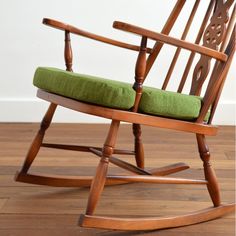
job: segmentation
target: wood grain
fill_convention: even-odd
[[[158,127],[184,131],[188,132],[204,134],[211,135],[217,135],[217,126],[213,125],[207,125],[204,123],[200,123],[188,121],[179,120],[168,118],[163,117],[153,116],[146,114],[138,113],[103,107],[82,102],[76,100],[61,96],[38,89],[37,96],[42,99],[62,106],[73,110],[110,119],[118,120],[131,123],[136,123]]]
[[[227,55],[221,52],[202,46],[182,40],[172,37],[153,31],[137,26],[123,22],[118,21],[114,21],[113,26],[114,28],[125,31],[143,36],[151,39],[157,41],[186,49],[187,50],[193,51],[207,56],[212,57],[221,61],[226,61],[227,59]]]
[[[79,214],[84,213],[89,190],[88,188],[56,188],[17,183],[13,179],[14,174],[21,164],[23,160],[30,142],[38,128],[40,124],[0,124],[0,235],[7,235],[85,235],[104,235],[123,236],[132,235],[189,236],[193,235],[210,236],[233,236],[235,232],[234,215],[232,214],[220,219],[196,225],[180,228],[157,231],[142,231],[138,233],[134,231],[129,232],[91,229],[81,228],[77,226]],[[125,217],[137,216],[142,217],[147,215],[153,216],[176,215],[199,209],[210,206],[210,198],[204,185],[189,186],[183,185],[161,185],[134,183],[130,189],[127,185],[105,187],[102,197],[97,209],[99,215],[111,215],[116,216],[121,215]],[[194,135],[143,126],[142,133],[143,144],[146,149],[146,168],[159,167],[175,162],[183,161],[188,163],[193,168],[173,175],[177,177],[192,178],[203,178],[204,173],[202,163],[199,157]],[[234,161],[235,155],[234,140],[235,134],[234,127],[220,127],[219,135],[215,137],[208,137],[208,143],[211,149],[211,161],[215,168],[221,188],[223,203],[234,201],[235,196],[234,189]],[[91,157],[91,153],[77,153],[72,151],[56,150],[43,148],[33,166],[34,171],[67,175],[72,174],[93,174],[99,159]],[[45,137],[48,142],[54,142],[96,146],[101,147],[108,129],[108,125],[52,124]],[[117,149],[133,149],[132,125],[121,125],[118,137]],[[134,157],[122,155],[121,159],[135,164]],[[120,169],[110,165],[109,172],[119,173]],[[88,144],[88,137],[92,138]]]
[[[56,20],[45,18],[43,20],[43,24],[50,26],[57,29],[61,30],[85,37],[98,41],[109,44],[119,47],[136,51],[139,51],[139,46],[133,45],[116,40],[115,40],[86,31],[79,29],[73,26]],[[147,50],[148,54],[149,53],[153,50],[149,48]]]

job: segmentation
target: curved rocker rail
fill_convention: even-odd
[[[46,175],[41,173],[37,174],[27,173],[21,172],[17,172],[15,176],[15,181],[19,182],[56,187],[90,187],[92,182],[93,178],[92,176],[74,176],[52,175]],[[163,176],[178,172],[189,168],[189,166],[184,163],[178,163],[170,165],[163,167],[149,170],[148,175],[150,177],[149,180],[144,178],[144,180],[137,178],[132,180],[132,176],[109,176],[107,177],[105,185],[116,185],[132,183],[133,182],[158,182],[158,179],[155,180],[154,176]],[[174,178],[169,178],[170,183],[175,183],[175,181],[185,183],[196,184],[194,183],[201,184],[205,184],[205,181],[198,181],[186,179],[179,179],[175,180]],[[135,168],[139,169],[131,164],[129,165],[133,167],[132,170],[135,174]],[[123,169],[128,162],[123,162]],[[160,181],[159,182],[165,182],[159,177]],[[140,175],[145,175],[141,171]],[[166,180],[167,178],[163,179]]]
[[[142,218],[127,218],[105,217],[101,216],[81,215],[79,225],[83,227],[96,228],[108,229],[117,230],[153,230],[178,227],[190,225],[215,219],[232,212],[235,210],[235,205],[233,202],[232,204],[228,204],[217,207],[212,207],[180,216],[176,216],[163,218],[152,217]]]
[[[70,176],[48,175],[44,175],[42,174],[38,175],[32,174],[28,174],[17,172],[16,175],[15,180],[21,182],[51,186],[60,187],[86,187],[90,186],[93,179],[93,176]],[[170,184],[207,184],[208,182],[204,180],[187,179],[181,178],[162,177],[154,176],[138,176],[112,175],[107,177],[105,185],[112,185],[128,183],[137,182],[149,183]]]
[[[189,122],[180,120],[169,119],[160,117],[147,115],[143,114],[120,110],[97,106],[81,102],[65,97],[44,91],[45,90],[38,89],[37,94],[38,97],[45,100],[58,105],[77,111],[106,118],[113,120],[117,120],[132,123],[137,123],[145,125],[164,128],[171,129],[188,132],[209,135],[217,135],[217,126],[193,122]]]
[[[37,174],[32,174],[17,172],[15,178],[16,181],[26,183],[41,185],[56,187],[90,187],[93,177],[91,176],[75,176],[45,175],[41,174],[35,175]],[[115,185],[128,183],[127,181],[111,180],[107,180],[106,185]]]

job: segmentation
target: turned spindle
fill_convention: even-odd
[[[70,72],[74,71],[72,69],[72,65],[73,55],[71,46],[70,33],[69,31],[65,31],[65,41],[64,56],[66,68],[67,71],[72,71]]]
[[[141,42],[140,51],[136,62],[135,73],[135,82],[133,86],[133,88],[136,92],[135,102],[134,104],[133,111],[136,112],[138,111],[138,108],[142,93],[142,85],[145,77],[146,67],[146,57],[147,47],[146,49],[147,41],[147,37],[144,37],[143,35]]]

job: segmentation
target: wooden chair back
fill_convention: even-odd
[[[195,44],[201,44],[205,47],[225,53],[229,58],[224,62],[216,60],[213,66],[212,58],[206,55],[202,55],[194,66],[195,51],[191,53],[186,63],[186,66],[177,89],[177,93],[182,93],[184,87],[189,76],[192,80],[189,95],[201,95],[202,88],[205,81],[208,81],[205,92],[203,95],[203,104],[201,112],[197,122],[203,122],[204,118],[210,107],[211,107],[211,114],[208,123],[210,124],[214,115],[217,104],[219,100],[229,66],[230,66],[235,49],[235,5],[231,11],[230,9],[233,4],[234,0],[210,0],[196,37]],[[179,16],[186,2],[185,0],[178,0],[162,31],[163,34],[169,34],[176,20]],[[200,5],[201,0],[196,0],[194,3],[182,32],[181,40],[185,40],[188,34]],[[164,43],[157,41],[147,59],[146,65],[145,78],[146,78],[156,59]],[[178,47],[175,52],[161,89],[166,90],[180,55],[182,48]],[[191,69],[193,69],[193,73],[191,77],[190,73]]]
[[[45,18],[42,23],[64,31],[65,31],[65,58],[66,70],[72,71],[72,51],[70,39],[70,33],[82,36],[120,47],[136,51],[139,51],[135,71],[135,82],[133,87],[136,92],[135,102],[132,111],[138,112],[139,103],[142,95],[142,88],[143,84],[165,43],[173,45],[177,47],[161,88],[166,90],[178,61],[182,49],[186,49],[191,51],[189,58],[187,59],[185,68],[179,82],[176,92],[181,93],[186,85],[187,78],[191,78],[191,84],[189,94],[203,97],[202,104],[202,108],[199,117],[195,122],[200,123],[205,123],[204,119],[210,107],[211,113],[207,124],[211,124],[232,59],[235,49],[235,6],[231,9],[235,0],[197,0],[193,1],[181,0],[177,1],[160,34],[159,33],[125,23],[115,21],[112,27],[140,35],[142,38],[140,46],[128,44],[91,33],[57,21]],[[186,24],[181,26],[183,30],[180,40],[168,36],[182,13],[187,2],[189,14]],[[199,27],[194,44],[189,43],[185,41],[192,26],[194,21],[198,21]],[[201,4],[204,4],[205,13],[202,21],[197,18],[197,12],[202,11]],[[147,47],[147,41],[150,39],[157,41],[152,48]],[[197,53],[202,54],[196,63],[195,57]],[[189,11],[188,3],[192,3],[192,9]],[[207,90],[202,91],[204,83]],[[212,60],[216,60],[213,66]],[[194,30],[197,28],[194,24]],[[176,81],[176,74],[174,76]]]

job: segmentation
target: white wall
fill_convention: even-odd
[[[139,44],[139,37],[112,29],[112,23],[115,19],[139,25],[155,30],[160,31],[168,15],[176,1],[172,0],[161,1],[151,0],[96,0],[20,0],[0,0],[0,68],[1,72],[0,81],[0,122],[36,122],[40,120],[48,104],[35,98],[36,89],[32,85],[32,77],[37,66],[50,66],[64,68],[63,53],[64,36],[63,32],[41,25],[42,18],[47,17],[57,19],[69,23],[86,30],[132,43]],[[74,55],[74,70],[83,73],[87,73],[106,77],[118,80],[133,82],[135,60],[138,53],[123,49],[117,48],[79,37],[72,36]],[[220,102],[214,123],[223,124],[233,124],[235,120],[235,109],[236,99],[235,90],[236,86],[235,77],[236,69],[234,60]],[[159,86],[166,72],[163,68],[167,68],[174,51],[173,47],[166,52],[161,54],[147,81],[148,85]],[[55,117],[55,121],[62,122],[102,122],[106,120],[66,110],[61,108]],[[186,58],[187,53],[182,55],[175,71],[178,79],[184,69],[182,61]],[[170,34],[180,37],[181,30],[184,20],[184,15],[178,22],[178,26]],[[195,1],[188,0],[183,15],[189,14],[189,8]],[[189,42],[194,40],[195,33],[194,26],[188,37]],[[203,17],[201,9],[197,15],[198,20]],[[169,88],[176,86],[177,78]],[[200,3],[204,9],[205,0]]]

